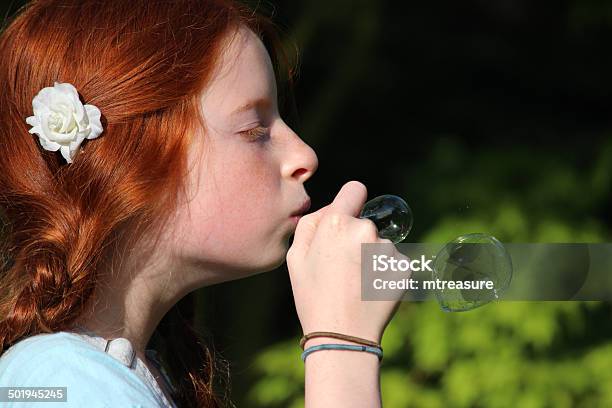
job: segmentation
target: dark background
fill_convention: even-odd
[[[295,96],[300,116],[293,129],[318,152],[319,170],[306,184],[315,210],[329,203],[346,180],[359,180],[369,188],[369,198],[388,193],[403,196],[416,214],[413,230],[405,242],[446,241],[468,232],[487,232],[506,242],[610,242],[611,222],[612,133],[609,96],[612,90],[612,2],[593,0],[540,1],[524,0],[484,0],[408,2],[364,0],[250,2],[275,18],[289,43],[299,46],[300,66]],[[490,305],[466,314],[443,314],[435,304],[404,304],[384,337],[383,400],[386,406],[609,406],[612,356],[609,340],[610,305],[603,303],[542,303]],[[303,406],[298,341],[301,334],[285,265],[275,271],[198,290],[180,302],[186,313],[194,306],[196,324],[232,365],[233,398],[239,406]],[[506,361],[504,351],[515,350]]]

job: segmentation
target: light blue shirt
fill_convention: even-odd
[[[32,407],[41,408],[50,407],[77,407],[108,408],[127,407],[135,408],[164,407],[163,401],[133,370],[102,350],[84,340],[77,335],[67,332],[41,334],[29,337],[17,342],[4,352],[0,358],[0,387],[66,387],[67,402],[0,402],[1,407],[17,408]]]

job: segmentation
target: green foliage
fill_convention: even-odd
[[[609,304],[601,302],[501,302],[463,313],[446,313],[433,301],[417,303],[404,302],[386,329],[382,344],[385,354],[381,370],[381,385],[383,404],[386,408],[421,407],[575,407],[612,406],[612,342]],[[608,226],[583,214],[596,212],[608,197],[612,170],[612,143],[598,149],[591,166],[580,169],[570,161],[557,160],[553,152],[531,151],[518,147],[513,149],[469,151],[456,140],[441,140],[428,157],[407,175],[405,195],[418,197],[417,207],[434,208],[432,215],[423,216],[430,224],[415,241],[443,242],[468,232],[487,232],[506,242],[603,242],[609,237]],[[257,356],[252,374],[254,381],[247,398],[249,407],[303,407],[303,364],[299,356],[298,337],[272,346]],[[428,187],[418,181],[417,174],[428,174]],[[525,154],[538,155],[539,161],[525,160]]]

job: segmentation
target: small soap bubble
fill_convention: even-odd
[[[509,285],[512,277],[513,268],[510,256],[499,240],[492,236],[481,233],[474,233],[461,236],[446,244],[444,248],[439,252],[434,261],[433,278],[448,282],[454,281],[455,288],[450,289],[446,286],[436,291],[436,295],[443,310],[448,311],[464,311],[476,308],[500,297]],[[478,282],[492,281],[493,289],[488,289]],[[479,289],[472,289],[476,284]],[[469,282],[470,289],[465,288]]]
[[[400,197],[393,195],[381,195],[365,203],[363,208],[360,213],[359,218],[366,218],[371,220],[376,224],[381,238],[388,239],[394,243],[398,243],[404,240],[411,230],[413,222],[413,215],[412,211],[406,202]]]

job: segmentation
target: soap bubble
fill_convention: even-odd
[[[450,242],[439,252],[434,261],[433,280],[461,282],[462,289],[444,287],[435,292],[443,311],[464,311],[476,308],[500,297],[510,284],[513,269],[510,256],[502,244],[495,237],[481,233],[474,233],[461,236]],[[471,286],[480,281],[493,281],[493,289],[488,289],[484,287],[477,289],[464,289],[467,283]]]
[[[381,195],[365,203],[363,208],[360,213],[359,218],[366,218],[371,220],[376,224],[381,238],[390,240],[394,243],[398,243],[404,240],[411,230],[413,222],[413,215],[412,211],[406,202],[400,197],[393,195]]]

